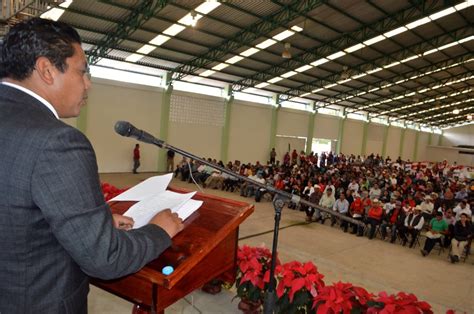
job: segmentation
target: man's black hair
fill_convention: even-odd
[[[64,72],[67,68],[66,59],[73,56],[74,52],[74,48],[72,44],[76,43],[80,44],[81,40],[79,35],[75,29],[65,23],[38,18],[33,18],[14,25],[3,39],[3,43],[0,46],[0,78],[6,77],[21,81],[29,77],[32,73],[35,67],[36,62],[39,57],[46,57],[59,71]]]

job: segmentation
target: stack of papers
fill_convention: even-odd
[[[166,190],[174,174],[170,173],[165,175],[152,177],[142,182],[109,201],[137,201],[137,203],[130,207],[123,215],[134,219],[134,229],[139,228],[145,225],[159,212],[168,208],[175,213],[183,220],[187,218],[202,205],[203,202],[191,199],[197,192],[182,194]]]

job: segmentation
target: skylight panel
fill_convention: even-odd
[[[164,43],[170,39],[170,37],[161,34],[157,36],[156,37],[149,41],[149,43],[153,45],[160,46]]]
[[[182,25],[176,24],[174,24],[172,25],[166,29],[163,33],[167,35],[172,36],[172,37],[176,35],[185,29],[186,27]]]
[[[295,34],[294,32],[289,30],[286,30],[272,37],[274,39],[278,41],[281,41]]]
[[[321,58],[321,59],[315,61],[310,64],[313,66],[317,66],[323,64],[327,62],[329,62],[329,60],[325,58]]]
[[[239,54],[242,56],[247,57],[248,57],[260,51],[259,49],[255,48],[250,48],[246,50]]]
[[[244,59],[244,57],[239,56],[235,56],[233,57],[232,57],[225,61],[226,63],[233,64],[240,61]]]
[[[267,82],[272,83],[272,84],[282,80],[284,79],[280,77],[276,77],[274,78],[273,78],[267,81]]]
[[[266,40],[261,43],[255,46],[260,49],[265,49],[271,46],[277,42],[278,41],[276,41],[272,39],[268,39]]]
[[[217,65],[212,68],[214,70],[219,71],[229,66],[230,65],[225,63],[221,63]]]
[[[352,46],[343,50],[346,51],[344,52],[351,53],[361,49],[365,47],[365,45],[361,43],[359,43],[357,44]]]
[[[281,75],[283,78],[287,78],[295,75],[299,73],[296,72],[294,71],[290,71]]]
[[[346,52],[342,51],[338,51],[340,52],[337,52],[326,57],[327,59],[332,60],[336,59],[345,55],[346,55]]]
[[[387,39],[382,35],[380,35],[370,39],[363,42],[364,45],[369,46],[381,41],[385,39]]]
[[[216,1],[207,1],[195,8],[195,12],[196,11],[205,15],[209,13],[221,5],[222,4]]]
[[[383,35],[388,38],[391,37],[395,36],[404,32],[408,30],[405,26],[403,26],[398,28],[397,28],[391,31],[384,33]]]
[[[254,86],[257,88],[262,88],[267,86],[270,85],[270,84],[266,82],[263,82]]]
[[[303,72],[308,70],[314,67],[310,65],[305,65],[300,67],[294,70],[297,72]]]
[[[155,50],[156,47],[154,46],[149,45],[146,45],[142,46],[139,50],[138,48],[137,53],[145,54],[149,54],[151,51]]]

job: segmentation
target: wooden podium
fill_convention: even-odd
[[[154,312],[163,312],[165,308],[215,278],[230,282],[235,280],[238,239],[238,226],[254,211],[254,206],[249,204],[200,193],[196,193],[193,199],[202,200],[204,204],[184,222],[185,228],[172,239],[172,246],[165,251],[159,258],[151,262],[138,272],[119,279],[107,281],[95,279],[90,280],[92,284],[131,302],[137,305],[142,309]],[[111,202],[112,212],[122,214],[135,202]],[[174,267],[174,272],[166,277],[161,272],[162,268],[169,265]],[[190,192],[184,189],[176,188],[170,188],[170,190],[181,193]]]

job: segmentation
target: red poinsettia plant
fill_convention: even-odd
[[[316,314],[334,314],[365,313],[367,310],[369,301],[372,299],[373,295],[368,292],[363,288],[355,286],[350,283],[337,282],[329,286],[323,287],[313,301],[313,307],[316,311]]]
[[[265,289],[268,284],[269,283],[264,281],[264,277],[271,265],[271,253],[266,247],[250,247],[246,245],[238,248],[237,257],[237,275],[236,280],[237,296],[244,300],[244,301],[253,303],[259,308],[263,302]],[[276,262],[278,266],[279,264],[278,258]]]
[[[281,265],[276,268],[276,275],[278,282],[276,292],[278,299],[276,303],[277,311],[279,313],[307,313],[311,311],[312,303],[313,299],[324,286],[323,275],[319,273],[316,266],[311,262],[307,262],[303,264],[297,261],[294,261]]]
[[[104,194],[105,201],[109,201],[111,199],[127,190],[129,188],[120,189],[108,183],[102,183],[101,185],[103,196]]]
[[[372,314],[432,314],[431,306],[425,301],[419,301],[414,294],[408,294],[404,292],[400,292],[395,295],[389,295],[385,292],[380,292],[370,308],[368,309],[367,313]]]

